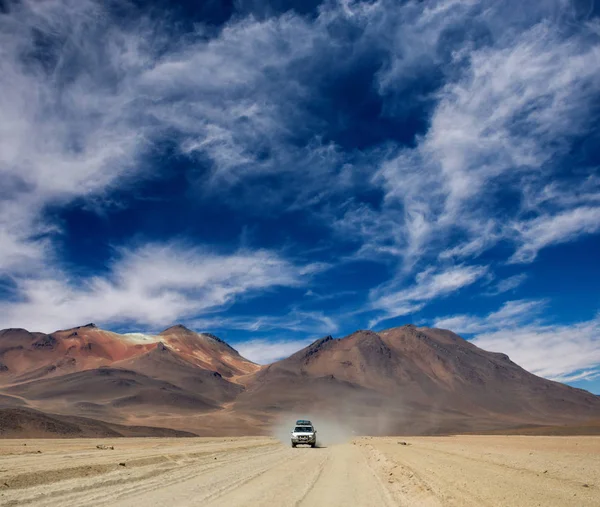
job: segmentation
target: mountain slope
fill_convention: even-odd
[[[256,370],[260,367],[243,358],[231,347],[215,336],[195,333],[181,326],[170,328],[158,336],[142,335],[121,335],[101,330],[92,324],[50,334],[33,333],[23,330],[6,330],[0,333],[0,358],[5,366],[0,374],[0,385],[4,385],[1,401],[4,407],[26,406],[43,411],[97,418],[106,421],[125,423],[135,422],[158,416],[168,426],[168,419],[221,410],[223,405],[232,401],[245,387],[231,380],[237,375]]]
[[[419,433],[480,430],[524,424],[559,424],[595,418],[600,414],[600,398],[582,390],[573,388],[532,375],[511,361],[506,355],[484,351],[449,331],[405,326],[380,332],[360,331],[338,340],[329,337],[317,341],[293,355],[269,366],[251,377],[246,391],[239,396],[235,406],[241,410],[274,411],[281,409],[292,411],[308,411],[340,418],[365,432],[410,432]]]
[[[224,341],[214,335],[207,333],[196,333],[180,325],[176,325],[163,331],[159,335],[160,339],[187,361],[200,367],[218,372],[225,377],[233,377],[250,373],[257,371],[260,367],[254,363],[244,358],[233,348]]]
[[[23,329],[8,329],[0,331],[0,384],[27,381],[45,377],[97,368],[141,356],[155,349],[161,344],[166,345],[188,363],[200,368],[212,371],[218,371],[222,376],[233,377],[250,373],[259,370],[259,366],[244,358],[234,349],[216,336],[206,333],[196,333],[180,325],[173,326],[156,335],[122,335],[99,329],[93,324],[86,325],[49,334],[39,333],[31,333]]]
[[[128,337],[99,329],[93,323],[84,326],[56,332],[51,334],[31,333],[23,329],[8,329],[0,331],[0,362],[3,366],[0,376],[0,383],[20,382],[96,368],[109,365],[116,361],[142,354],[156,346],[156,343],[141,343]]]
[[[506,354],[484,351],[450,331],[410,326],[406,326],[381,332],[380,336],[393,352],[402,356],[418,367],[419,371],[425,373],[444,394],[442,402],[452,401],[453,405],[469,410],[477,410],[503,414],[512,414],[533,419],[537,418],[557,422],[567,421],[576,418],[589,418],[595,416],[600,408],[600,398],[586,391],[574,388],[533,375],[511,361]]]
[[[116,368],[104,367],[72,373],[61,376],[37,380],[7,387],[3,390],[8,395],[17,396],[28,401],[33,408],[45,411],[94,417],[109,421],[120,422],[128,422],[132,416],[151,415],[159,411],[183,413],[196,413],[219,409],[219,405],[201,394],[184,390],[166,381],[152,378],[134,371]]]
[[[82,417],[64,416],[53,414],[48,414],[29,409],[0,408],[0,438],[89,438],[118,437],[195,437],[193,433],[163,428],[144,426],[129,426],[107,423]]]
[[[314,417],[318,420],[333,419],[363,434],[473,432],[536,425],[578,424],[600,419],[600,397],[530,374],[503,354],[482,350],[450,331],[406,326],[380,331],[358,331],[342,339],[322,338],[287,358],[262,368],[241,356],[236,350],[212,334],[196,333],[182,326],[174,326],[157,335],[118,335],[89,325],[48,334],[16,329],[0,331],[0,407],[34,409],[54,414],[83,416],[112,423],[160,426],[189,430],[203,435],[265,433],[279,418]]]
[[[203,369],[189,362],[169,347],[160,342],[154,349],[140,356],[114,363],[112,367],[124,368],[144,375],[150,378],[163,380],[189,392],[202,393],[203,397],[209,399],[216,405],[232,401],[243,390],[242,386],[226,380],[220,372]]]

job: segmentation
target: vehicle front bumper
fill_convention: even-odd
[[[313,436],[307,436],[300,435],[296,436],[292,436],[290,441],[294,444],[312,444],[316,443],[316,436],[312,435]]]

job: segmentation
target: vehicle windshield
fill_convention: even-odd
[[[294,433],[295,432],[299,433],[304,432],[313,432],[313,428],[311,427],[295,427]]]

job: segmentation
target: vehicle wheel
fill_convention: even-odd
[[[316,447],[316,443],[312,443],[311,446],[311,448],[315,448]]]
[[[297,446],[295,445],[297,444],[293,443],[291,444],[292,448],[295,448]]]

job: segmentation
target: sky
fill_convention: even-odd
[[[253,360],[265,363],[289,354],[324,335],[341,337],[358,329],[378,330],[410,323],[450,329],[487,350],[503,352],[532,373],[600,393],[600,8],[593,0],[486,1],[470,0],[288,0],[173,1],[0,0],[0,326],[50,332],[91,322],[113,331],[155,333],[175,323],[217,334]]]

